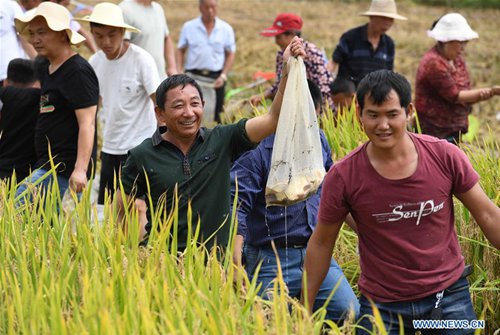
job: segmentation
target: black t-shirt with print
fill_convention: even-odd
[[[9,178],[12,174],[15,169],[18,182],[28,175],[36,160],[34,141],[34,131],[39,111],[40,89],[34,88],[20,88],[10,86],[1,88],[0,89],[0,179]]]
[[[86,60],[77,54],[68,59],[52,74],[48,74],[48,68],[42,72],[41,84],[40,111],[35,132],[35,145],[38,158],[35,166],[49,168],[49,149],[55,165],[59,164],[57,173],[65,177],[69,178],[74,168],[77,157],[79,126],[76,117],[75,110],[97,105],[99,97],[99,91],[98,80],[93,69]],[[94,149],[88,171],[88,176],[93,171],[91,163],[95,162],[96,138],[94,135]]]

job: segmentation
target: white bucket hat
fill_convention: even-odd
[[[71,17],[69,11],[64,6],[51,2],[42,2],[33,12],[15,17],[15,26],[17,31],[21,34],[25,35],[27,32],[27,28],[29,24],[35,17],[42,16],[46,21],[49,28],[53,31],[65,31],[69,39],[71,44],[77,45],[85,41],[85,37],[70,28]]]
[[[407,20],[407,18],[398,14],[397,11],[395,0],[372,0],[370,7],[368,11],[360,14],[360,15],[365,16],[379,16],[386,17],[394,19],[403,20]]]
[[[461,14],[455,13],[450,13],[441,17],[432,30],[427,31],[428,36],[440,42],[459,41],[467,41],[478,38],[479,36],[476,32],[472,30],[466,20]]]
[[[124,28],[129,31],[139,33],[140,30],[130,25],[126,24],[124,20],[123,15],[121,8],[117,5],[112,3],[107,2],[103,2],[96,5],[93,10],[91,14],[82,18],[74,19],[79,21],[95,23],[115,27]]]

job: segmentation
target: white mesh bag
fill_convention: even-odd
[[[290,57],[288,61],[289,71],[288,78],[275,137],[270,170],[265,193],[267,205],[287,206],[305,200],[317,191],[325,175],[318,122],[313,102],[308,87],[305,66],[301,57]]]

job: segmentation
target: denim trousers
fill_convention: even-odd
[[[387,331],[388,335],[398,335],[400,324],[398,318],[398,314],[402,317],[404,330],[404,334],[413,334],[418,330],[424,335],[438,334],[441,335],[456,335],[473,334],[475,330],[467,329],[444,329],[434,330],[414,329],[413,324],[413,320],[427,320],[431,319],[431,312],[434,308],[437,300],[436,293],[429,296],[413,302],[396,302],[382,303],[374,302],[379,311]],[[442,315],[441,320],[475,320],[476,316],[469,293],[469,285],[466,278],[462,277],[445,290],[441,301]],[[373,326],[367,315],[373,315],[373,311],[370,302],[363,294],[360,298],[360,319],[358,325],[363,327],[371,332]],[[360,335],[371,334],[359,328],[356,334]]]
[[[326,307],[327,314],[325,318],[336,322],[340,321],[347,317],[350,309],[352,309],[357,317],[359,310],[359,305],[358,300],[338,264],[332,259],[329,270],[318,292],[313,308],[313,311],[323,307],[331,292],[335,290],[334,294]],[[271,298],[268,294],[269,290],[273,290],[273,280],[277,277],[278,271],[278,263],[274,252],[271,247],[256,247],[245,245],[244,249],[245,267],[250,280],[253,280],[258,264],[262,262],[261,266],[257,275],[257,284],[262,283],[259,293],[265,300]],[[289,296],[293,298],[300,299],[302,286],[303,267],[306,253],[306,248],[277,248],[280,265],[282,270],[283,280],[287,287]]]
[[[28,193],[23,198],[18,199],[21,194],[29,187],[38,180],[42,178],[44,174],[45,174],[49,171],[41,168],[34,171],[24,180],[21,183],[17,188],[15,197],[20,205],[25,204],[25,199],[29,199],[29,201],[32,201],[32,194]],[[69,183],[69,179],[68,178],[57,175],[57,180],[60,196],[62,200],[64,193],[68,187]],[[36,186],[45,192],[53,182],[54,180],[52,172]]]

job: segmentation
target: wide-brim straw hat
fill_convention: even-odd
[[[396,4],[394,0],[372,0],[370,7],[368,11],[360,14],[360,15],[365,16],[379,16],[386,17],[394,19],[403,20],[407,20],[407,18],[398,14]]]
[[[15,17],[15,27],[18,32],[23,35],[27,35],[27,29],[30,22],[38,16],[43,17],[46,21],[49,28],[53,31],[65,31],[69,39],[71,44],[77,45],[85,41],[85,37],[70,28],[71,17],[69,11],[64,6],[51,2],[42,2],[33,12]]]
[[[76,18],[75,20],[79,21],[95,23],[115,27],[124,28],[129,31],[139,33],[140,30],[130,25],[126,24],[124,20],[123,15],[121,8],[117,5],[112,3],[107,2],[103,2],[96,5],[93,10],[91,14],[82,18]]]
[[[468,41],[479,37],[478,33],[472,30],[467,21],[461,14],[455,13],[449,13],[440,18],[432,30],[427,31],[428,36],[440,42],[459,41]]]

